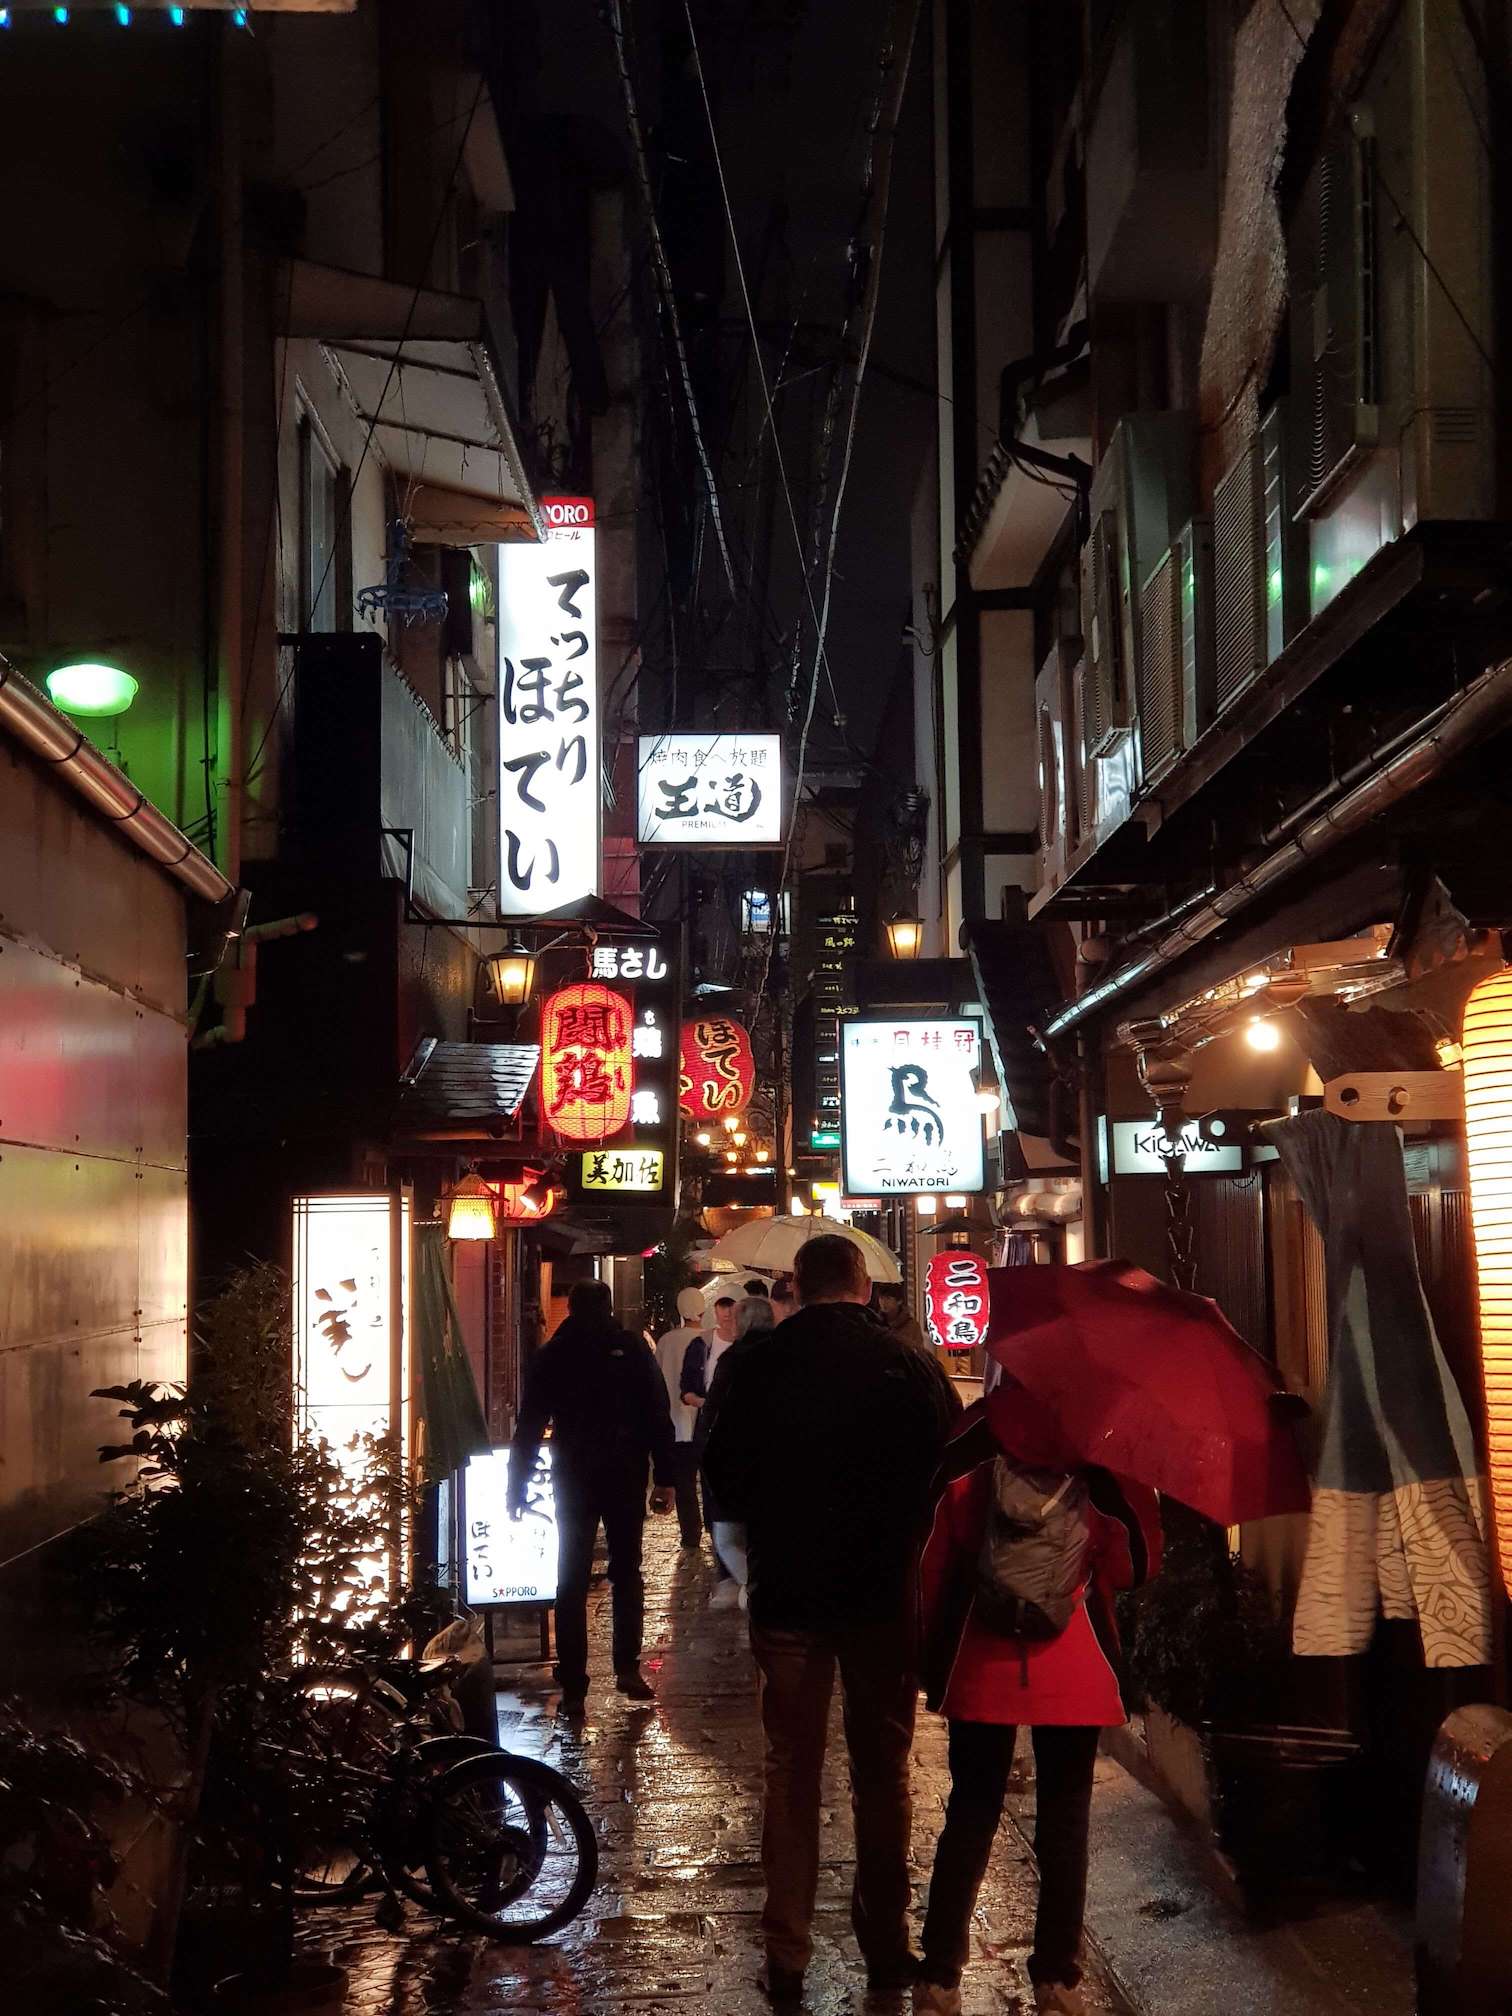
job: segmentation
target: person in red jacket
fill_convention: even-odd
[[[1038,2010],[1073,2016],[1084,2010],[1079,1960],[1086,1887],[1091,1796],[1099,1730],[1125,1722],[1111,1594],[1145,1580],[1159,1566],[1160,1528],[1155,1493],[1078,1464],[1032,1396],[1007,1382],[967,1413],[946,1447],[936,1480],[933,1522],[920,1566],[926,1705],[948,1717],[951,1789],[933,1868],[923,1939],[923,1962],[914,2005],[918,2016],[957,2016],[972,1915],[1002,1812],[1018,1731],[1031,1728],[1036,1768],[1035,1850],[1041,1885],[1029,1968]],[[1085,1582],[1068,1623],[1053,1637],[1011,1637],[989,1627],[979,1613],[980,1563],[993,1495],[996,1459],[1001,1455],[1030,1469],[1078,1474],[1087,1486]]]

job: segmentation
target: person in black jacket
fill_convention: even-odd
[[[639,1668],[645,1620],[641,1559],[649,1460],[653,1475],[652,1510],[665,1513],[672,1503],[675,1447],[667,1390],[655,1359],[642,1341],[616,1326],[608,1284],[590,1281],[574,1284],[569,1295],[569,1314],[529,1368],[510,1470],[510,1514],[523,1517],[527,1484],[538,1463],[545,1429],[550,1422],[558,1539],[557,1644],[563,1713],[581,1713],[588,1686],[586,1605],[594,1544],[601,1522],[605,1530],[613,1607],[613,1658],[617,1690],[636,1701],[655,1698]]]
[[[860,1247],[839,1235],[821,1235],[799,1248],[796,1272],[801,1309],[730,1364],[717,1393],[703,1462],[726,1517],[747,1525],[751,1643],[761,1676],[761,1706],[767,1746],[762,1854],[768,1892],[763,1917],[769,1995],[778,2003],[801,2002],[818,1878],[820,1791],[830,1700],[837,1668],[844,1696],[856,1843],[852,1919],[873,1991],[895,1990],[911,1981],[918,1967],[908,1947],[910,1806],[908,1768],[917,1693],[916,1573],[930,1482],[960,1402],[934,1357],[892,1337],[867,1307],[871,1290]]]

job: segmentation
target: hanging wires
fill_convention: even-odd
[[[629,58],[621,0],[608,0],[607,18],[615,48],[628,128],[643,200],[662,310],[672,345],[695,448],[708,497],[709,509],[731,596],[737,593],[735,571],[726,537],[716,484],[697,407],[670,267],[660,229]]]

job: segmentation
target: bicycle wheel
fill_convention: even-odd
[[[429,1801],[422,1801],[411,1823],[404,1828],[404,1840],[385,1845],[385,1864],[390,1880],[414,1902],[427,1910],[442,1910],[427,1875],[426,1860],[429,1842]],[[458,1734],[428,1738],[418,1745],[414,1754],[416,1768],[425,1776],[436,1778],[460,1761],[479,1755],[491,1758],[497,1754],[482,1738]]]
[[[562,1775],[540,1762],[500,1752],[458,1763],[428,1789],[430,1848],[427,1865],[438,1905],[449,1917],[504,1944],[528,1944],[561,1930],[581,1912],[596,1884],[599,1851],[593,1829],[577,1792]]]

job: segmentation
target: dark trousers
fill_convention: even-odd
[[[614,1670],[618,1674],[637,1667],[643,1642],[644,1588],[641,1565],[643,1528],[646,1514],[647,1482],[643,1474],[602,1479],[557,1477],[558,1571],[556,1618],[559,1679],[568,1692],[581,1692],[587,1685],[587,1600],[595,1541],[601,1522],[606,1536],[613,1611],[612,1637]]]
[[[694,1444],[690,1441],[675,1444],[673,1461],[676,1510],[682,1544],[690,1547],[698,1545],[703,1529],[699,1503],[698,1457]]]
[[[762,1856],[767,1891],[762,1927],[770,1962],[780,1969],[802,1971],[812,1954],[811,1924],[818,1882],[821,1784],[830,1703],[837,1669],[843,1690],[845,1739],[849,1756],[856,1856],[851,1918],[864,1958],[873,1969],[899,1964],[908,1951],[910,1806],[909,1767],[917,1688],[913,1624],[893,1621],[815,1633],[751,1627],[751,1644],[758,1665],[766,1755]]]
[[[948,1986],[958,1986],[968,1955],[970,1922],[1002,1813],[1018,1730],[1014,1726],[954,1721],[949,1724],[950,1791],[945,1822],[936,1851],[923,1936],[924,1978]],[[1090,1808],[1099,1729],[1086,1727],[1045,1725],[1032,1729],[1036,1774],[1035,1852],[1041,1880],[1029,1974],[1033,1982],[1076,1984],[1080,1979],[1079,1954],[1086,1894]]]

